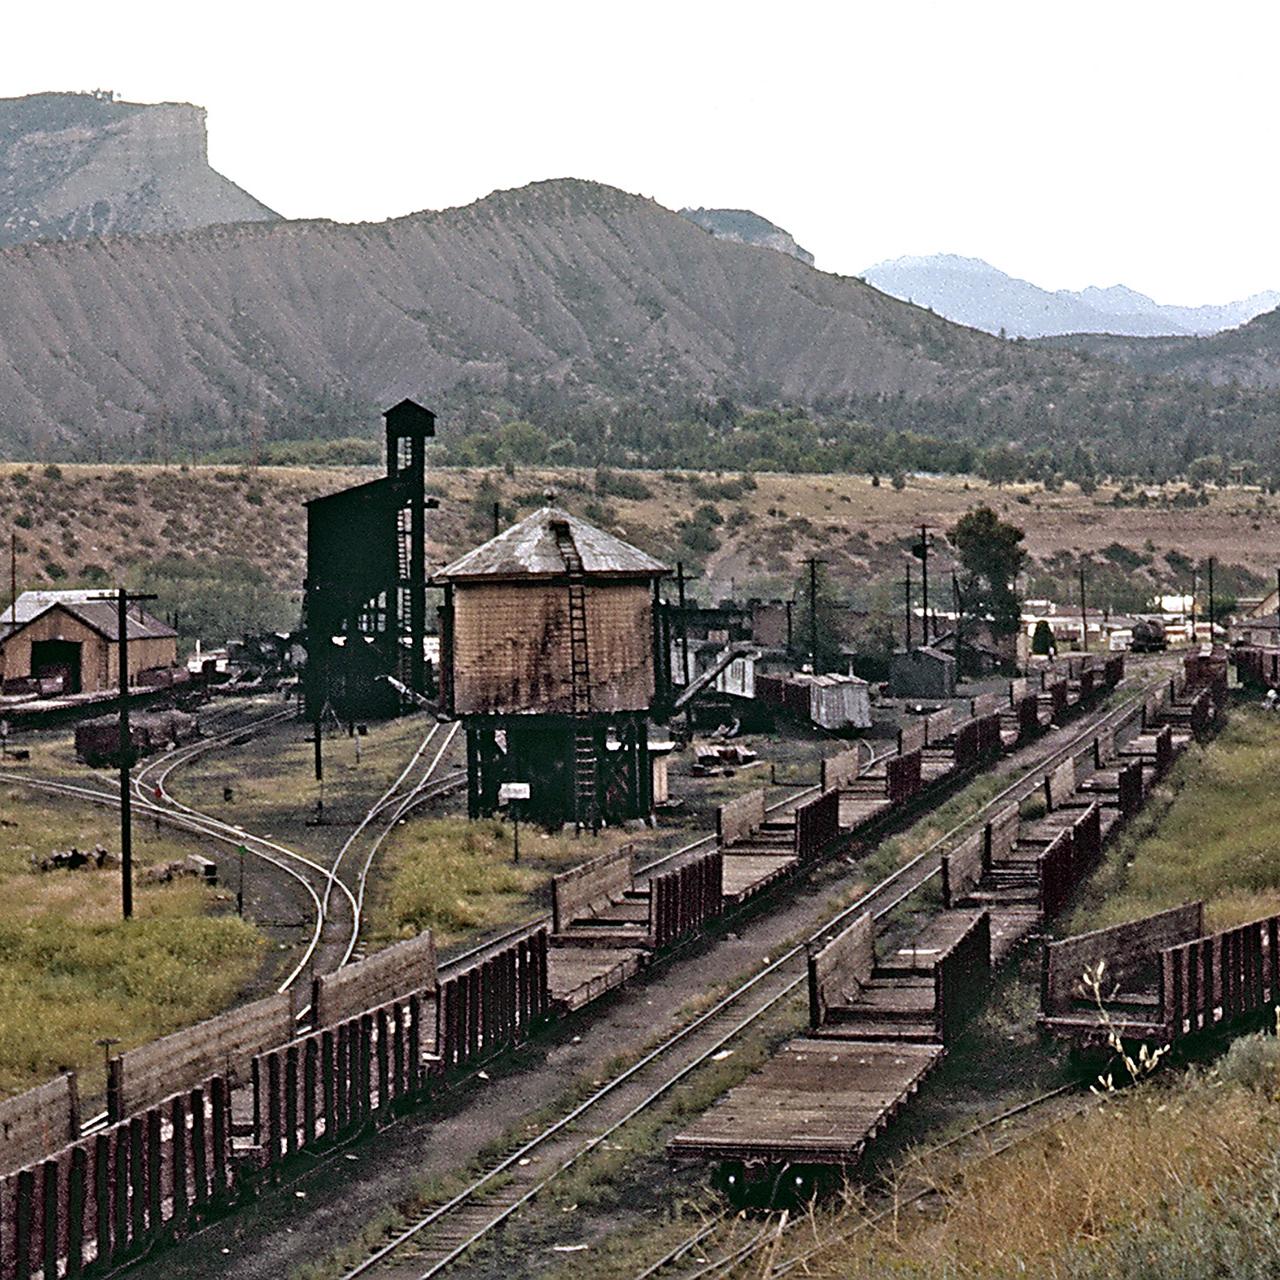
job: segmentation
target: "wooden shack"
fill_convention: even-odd
[[[0,686],[14,686],[22,682],[59,681],[61,694],[94,693],[118,687],[119,640],[118,605],[95,590],[25,592],[0,615]],[[174,629],[133,604],[127,613],[129,674],[131,684],[145,671],[172,668],[177,662],[177,635]]]
[[[449,712],[464,719],[467,731],[470,810],[474,817],[495,811],[502,782],[528,782],[532,790],[526,811],[549,821],[572,820],[587,825],[649,815],[652,803],[647,721],[665,664],[657,636],[658,584],[666,568],[642,551],[556,507],[544,507],[438,572],[433,580],[446,591],[441,618],[443,699]]]

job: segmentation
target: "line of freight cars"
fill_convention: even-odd
[[[995,968],[1048,919],[1059,913],[1100,859],[1105,844],[1141,804],[1189,740],[1210,730],[1226,704],[1226,658],[1193,656],[1172,683],[1130,710],[1048,773],[1036,798],[1041,817],[1023,818],[1019,802],[1010,803],[940,861],[944,906],[903,946],[878,954],[875,916],[867,911],[809,952],[810,1027],[670,1141],[669,1151],[676,1159],[712,1163],[718,1184],[735,1205],[803,1202],[852,1168],[939,1063],[969,1014],[985,1000]],[[1275,973],[1275,925],[1264,921],[1252,931],[1201,943],[1205,955],[1221,957],[1218,1005],[1253,1011],[1268,991],[1263,972]],[[1205,1007],[1215,1007],[1213,980],[1204,979],[1210,998],[1182,998],[1205,968],[1171,951],[1164,1003],[1176,1012],[1162,1016],[1178,1035],[1206,1024]],[[1045,1002],[1054,1031],[1078,1034],[1091,1019],[1074,991]],[[1069,957],[1122,952],[1133,940],[1125,928],[1080,941]],[[1053,990],[1070,987],[1059,975]]]
[[[968,719],[913,726],[899,741],[897,752],[861,777],[855,761],[782,823],[725,807],[715,848],[638,881],[629,860],[591,864],[556,878],[556,917],[509,934],[463,965],[438,969],[430,933],[313,980],[307,1030],[299,1031],[302,998],[293,992],[273,996],[111,1059],[106,1124],[90,1133],[81,1125],[76,1078],[71,1072],[0,1106],[0,1280],[79,1275],[92,1267],[114,1265],[164,1237],[180,1234],[273,1177],[296,1154],[331,1146],[428,1099],[451,1071],[469,1069],[528,1038],[535,1027],[563,1010],[585,1003],[626,978],[661,949],[695,934],[751,893],[725,890],[725,861],[760,862],[760,888],[830,852],[890,814],[900,816],[1043,729],[1054,715],[1103,693],[1123,677],[1123,658],[1112,657],[1086,670],[1013,683],[1008,700],[980,699]],[[600,967],[612,944],[589,934],[621,930],[635,963]],[[573,974],[594,953],[596,968]]]

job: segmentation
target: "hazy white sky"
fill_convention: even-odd
[[[213,165],[286,216],[364,220],[470,202],[494,189],[564,175],[598,179],[678,207],[685,204],[751,208],[788,228],[826,269],[852,274],[885,257],[947,251],[977,256],[1050,288],[1127,283],[1167,302],[1217,302],[1279,285],[1277,127],[1280,122],[1280,4],[1217,0],[900,3],[595,3],[272,3],[123,0],[48,6],[5,0],[0,18],[0,97],[51,89],[111,88],[132,101],[186,100],[207,106]]]

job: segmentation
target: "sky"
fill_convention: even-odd
[[[1123,283],[1170,303],[1222,302],[1280,284],[1277,236],[1280,4],[1169,0],[877,3],[565,3],[560,1],[337,4],[222,0],[218,4],[64,1],[55,11],[7,0],[0,28],[0,97],[50,90],[109,88],[130,101],[190,101],[207,107],[212,164],[284,216],[371,220],[468,203],[493,190],[564,175],[593,179],[653,197],[664,205],[750,208],[788,229],[824,269],[853,275],[887,257],[945,252],[974,256],[1050,289]]]

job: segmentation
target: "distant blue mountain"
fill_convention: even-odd
[[[863,278],[883,293],[927,307],[947,319],[993,333],[1003,332],[1010,337],[1036,337],[1080,333],[1100,333],[1130,336],[1208,335],[1246,323],[1255,316],[1280,306],[1280,292],[1266,291],[1230,304],[1200,306],[1165,305],[1122,285],[1073,291],[1050,291],[1004,273],[981,259],[942,254],[922,257],[904,257],[877,264],[863,273]]]

